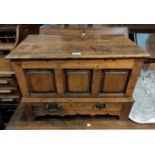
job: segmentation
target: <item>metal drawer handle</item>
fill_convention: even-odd
[[[101,103],[96,103],[95,106],[97,109],[102,109],[107,108],[107,104]]]
[[[0,93],[11,93],[13,91],[11,90],[0,90]]]
[[[53,104],[47,104],[46,106],[46,110],[50,112],[58,112],[62,110],[62,107],[59,105],[55,103],[51,103]]]
[[[9,99],[5,98],[7,99],[1,99],[1,102],[13,102],[15,100],[11,98]]]
[[[7,84],[10,83],[6,80],[0,80],[0,84]]]

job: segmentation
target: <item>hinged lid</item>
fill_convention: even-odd
[[[142,58],[149,57],[149,54],[140,48],[138,46],[125,36],[121,35],[99,35],[95,36],[89,35],[82,36],[84,35],[78,36],[71,36],[49,35],[29,35],[22,43],[17,46],[17,48],[12,51],[6,58],[11,59],[48,59],[81,58]]]

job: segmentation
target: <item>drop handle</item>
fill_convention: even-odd
[[[95,106],[97,109],[102,109],[107,108],[107,104],[103,103],[96,103]]]
[[[46,106],[46,110],[49,112],[58,112],[62,110],[62,107],[60,105],[53,103],[55,104],[47,104]]]

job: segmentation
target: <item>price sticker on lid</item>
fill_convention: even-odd
[[[81,55],[81,52],[77,51],[76,52],[72,52],[72,55]]]

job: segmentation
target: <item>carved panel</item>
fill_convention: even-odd
[[[51,93],[56,91],[55,85],[55,81],[54,74],[52,70],[35,70],[31,69],[26,71],[27,79],[28,86],[30,93]]]
[[[91,85],[91,80],[92,76],[91,78],[92,75],[91,70],[80,70],[76,69],[78,70],[67,70],[65,71],[66,85],[66,92],[69,93],[90,93],[91,89],[90,91]]]
[[[124,91],[125,91],[128,78],[129,73],[128,71],[114,70],[106,70],[108,71],[103,71],[102,75],[101,86],[101,92],[104,93],[124,93]]]

